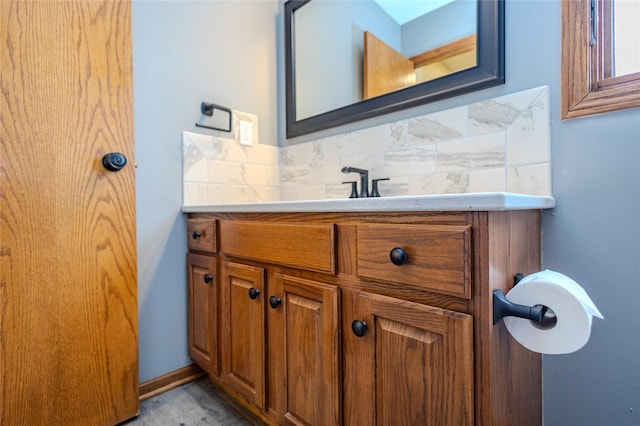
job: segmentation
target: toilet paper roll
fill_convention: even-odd
[[[524,277],[515,287],[506,294],[506,298],[512,303],[531,306],[542,305],[549,307],[555,313],[557,321],[555,325],[546,329],[529,320],[515,317],[505,317],[504,322],[509,332],[518,342],[531,351],[547,354],[565,354],[577,351],[585,345],[589,339],[591,330],[592,317],[604,318],[583,288],[570,278],[563,274],[549,270],[544,270]]]

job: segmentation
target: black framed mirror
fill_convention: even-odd
[[[290,0],[285,3],[286,136],[290,138],[444,99],[504,83],[504,0],[445,0],[447,14],[454,8],[465,8],[464,16],[452,18],[434,15],[429,18],[436,25],[425,25],[426,15],[403,24],[396,20],[385,28],[398,27],[385,36],[385,29],[373,29],[361,19],[368,14],[351,9],[371,2],[371,8],[380,9],[379,0]],[[370,52],[378,52],[370,40],[365,47],[367,34],[374,34],[373,40],[381,39],[383,46],[390,46],[392,50],[410,60],[409,67],[413,66],[411,81],[402,83],[400,87],[377,89],[375,84],[381,80],[371,64],[384,63],[383,69],[396,60],[376,57]],[[416,80],[418,60],[465,44],[473,49],[471,63],[430,78],[420,77]],[[416,47],[416,42],[405,42],[407,33],[419,29],[419,34],[424,34],[425,28],[435,31],[435,27],[449,31],[453,26],[470,20],[472,29],[464,29],[467,35],[453,42],[449,41],[435,47]],[[403,43],[413,46],[414,54],[404,54],[399,46]],[[384,17],[379,19],[389,21],[390,16],[381,8]],[[430,39],[424,46],[435,43],[441,43]],[[351,66],[347,71],[341,64]],[[324,102],[315,102],[323,96]],[[415,48],[422,53],[415,55]],[[341,29],[341,21],[347,21]],[[420,35],[421,42],[427,38]],[[338,8],[329,11],[329,6]],[[357,21],[348,16],[357,16]]]

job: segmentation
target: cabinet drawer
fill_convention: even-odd
[[[216,224],[214,219],[202,218],[195,218],[193,219],[188,219],[187,224],[188,246],[189,250],[198,250],[210,252],[217,252],[216,233]]]
[[[467,298],[471,298],[471,263],[470,226],[420,225],[400,225],[367,224],[357,226],[357,272],[359,276],[403,284],[418,286],[435,292]],[[391,260],[390,253],[395,248],[401,249],[406,255],[407,262],[397,267]]]
[[[221,251],[229,255],[317,271],[335,273],[335,224],[311,224],[260,222],[226,221],[221,220],[220,225]]]

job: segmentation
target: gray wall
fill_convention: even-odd
[[[296,119],[300,120],[315,115],[352,104],[363,98],[363,69],[364,31],[369,31],[400,52],[401,46],[401,29],[393,19],[374,2],[346,1],[312,1],[296,11],[294,23],[295,31],[294,57],[296,69],[295,79],[297,96]]]
[[[402,52],[404,56],[409,57],[417,55],[475,33],[477,24],[476,4],[468,0],[457,0],[409,22],[402,26]]]
[[[640,112],[638,108],[565,121],[560,121],[560,1],[506,0],[506,85],[292,140],[284,140],[284,121],[281,18],[275,16],[282,7],[274,1],[243,2],[133,2],[135,110],[138,171],[138,218],[140,294],[140,365],[142,382],[190,363],[186,354],[185,268],[184,260],[186,234],[180,210],[181,196],[180,131],[192,128],[201,98],[260,115],[261,140],[276,138],[284,145],[449,108],[544,85],[551,87],[553,187],[558,207],[543,214],[543,266],[567,274],[583,285],[606,318],[594,321],[591,342],[574,354],[544,357],[544,417],[546,426],[640,425],[640,286],[636,281],[640,275],[640,169],[636,164],[640,154]],[[256,73],[254,66],[258,58],[266,64]]]
[[[137,172],[137,204],[140,382],[145,381],[192,363],[187,354],[186,286],[185,254],[187,250],[185,218],[181,212],[182,200],[182,169],[181,132],[185,130],[196,131],[194,124],[199,116],[200,102],[206,101],[259,115],[259,143],[277,145],[277,81],[276,32],[279,4],[271,1],[132,1],[135,129]],[[204,134],[208,130],[197,129]]]

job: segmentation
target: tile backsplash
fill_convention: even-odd
[[[258,121],[255,115],[233,111],[233,131],[226,137],[208,135],[183,131],[183,205],[217,204],[246,202],[271,201],[280,199],[278,160],[278,147],[258,144]],[[238,117],[251,123],[253,146],[245,146],[240,144]]]
[[[370,178],[391,178],[379,183],[379,191],[385,196],[504,191],[535,195],[551,195],[550,123],[549,88],[541,87],[474,104],[281,148],[255,144],[251,147],[240,146],[235,137],[228,139],[187,132],[183,134],[184,164],[184,205],[265,201],[347,198],[351,187],[340,182],[358,180],[358,175],[341,173],[342,166],[350,166],[368,169]]]

